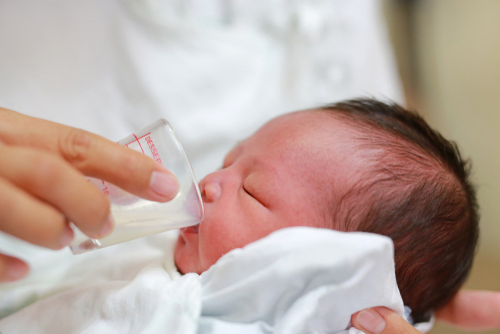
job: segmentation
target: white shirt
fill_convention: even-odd
[[[288,111],[316,106],[352,97],[367,96],[402,101],[395,65],[382,19],[379,0],[251,0],[54,0],[50,1],[20,0],[0,2],[0,106],[28,114],[92,131],[116,141],[162,117],[170,121],[178,133],[194,166],[195,174],[200,178],[219,167],[224,156],[237,141],[248,136],[269,119]]]

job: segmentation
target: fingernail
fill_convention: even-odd
[[[152,173],[150,184],[150,189],[157,194],[162,197],[169,199],[175,197],[175,196],[179,190],[179,184],[176,178],[172,175],[156,171]]]
[[[14,281],[23,278],[28,273],[29,269],[27,265],[22,262],[18,260],[13,260],[15,261],[9,261],[9,265],[8,265],[6,274],[7,276],[7,280],[10,281]]]
[[[369,331],[370,333],[374,334],[378,334],[384,330],[386,323],[383,317],[379,313],[372,309],[368,309],[363,311],[358,314],[357,319],[358,323],[365,329]]]
[[[115,223],[112,214],[110,214],[107,219],[107,220],[105,224],[101,230],[99,234],[99,235],[98,239],[103,238],[105,237],[111,233],[114,227]]]
[[[66,225],[65,230],[63,236],[60,241],[61,246],[64,247],[70,244],[74,237],[74,233],[71,227],[67,226]]]

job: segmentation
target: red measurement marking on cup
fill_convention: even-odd
[[[143,154],[144,154],[144,151],[141,144],[139,140],[135,134],[132,134],[138,143],[141,149]]]
[[[124,145],[128,147],[128,145],[129,145],[137,141],[138,141],[146,136],[150,135],[152,133],[150,132],[138,138],[137,138],[134,133],[133,135],[136,139],[126,144]]]
[[[150,136],[146,137],[145,139],[148,144],[148,148],[149,147],[153,157],[157,162],[161,164],[162,163],[160,157],[154,144]]]
[[[102,189],[102,191],[105,195],[109,195],[110,193],[110,192],[104,181],[102,179],[102,184],[103,182],[104,189]]]
[[[162,164],[161,159],[151,137],[151,132],[145,134],[140,137],[136,137],[134,133],[133,135],[135,139],[135,140],[124,145],[127,146],[137,141],[138,142],[143,153],[144,155],[144,151],[141,144],[140,144],[139,140],[145,138],[146,141],[151,152],[153,159],[157,161],[158,163]]]

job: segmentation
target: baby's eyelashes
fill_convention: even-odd
[[[245,188],[244,186],[242,187],[245,192],[250,196],[254,198],[256,197],[246,189],[248,188]]]
[[[254,199],[256,201],[262,205],[263,206],[267,208],[267,205],[260,200],[259,198],[254,195],[254,192],[249,191],[244,185],[242,188],[244,192]]]

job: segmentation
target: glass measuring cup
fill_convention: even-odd
[[[109,197],[111,205],[111,212],[115,221],[115,227],[111,234],[101,239],[92,239],[85,235],[75,226],[71,224],[76,236],[70,245],[72,251],[75,255],[142,237],[170,230],[198,224],[203,218],[204,212],[200,192],[191,166],[184,150],[174,131],[166,120],[160,119],[140,131],[125,138],[117,143],[140,152],[152,158],[172,172],[177,177],[180,187],[179,192],[173,200],[165,203],[154,202],[137,197],[107,182],[98,179],[88,178],[90,182],[96,186]]]

